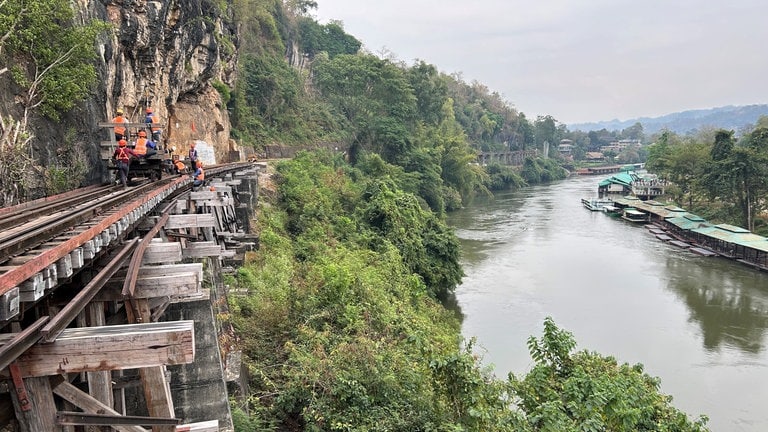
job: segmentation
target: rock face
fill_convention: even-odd
[[[112,23],[115,27],[114,33],[104,38],[98,48],[100,81],[93,98],[62,120],[80,131],[91,156],[90,160],[93,166],[101,165],[98,149],[99,141],[107,139],[108,131],[98,127],[98,123],[108,121],[114,116],[117,108],[123,108],[131,122],[143,122],[146,108],[150,105],[164,126],[161,145],[174,146],[184,154],[192,140],[203,140],[214,146],[219,163],[228,160],[232,145],[229,141],[230,123],[226,109],[219,94],[211,84],[219,82],[233,87],[236,70],[237,39],[235,27],[223,17],[228,13],[218,8],[229,5],[231,1],[183,0],[154,1],[138,0],[104,0],[97,2],[78,0],[75,5],[79,10],[81,19],[99,19]],[[105,168],[93,169],[92,180],[103,175]],[[38,134],[38,139],[44,141],[45,137]]]

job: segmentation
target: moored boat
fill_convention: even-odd
[[[606,206],[613,206],[613,201],[609,199],[597,198],[582,198],[581,201],[585,208],[589,209],[591,211],[605,211]]]
[[[621,217],[625,220],[636,223],[648,223],[648,215],[632,207],[628,207],[624,209]]]

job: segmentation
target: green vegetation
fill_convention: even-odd
[[[677,202],[685,203],[687,208],[710,220],[730,223],[741,226],[762,235],[768,235],[768,203],[764,198],[768,192],[768,128],[759,125],[737,139],[733,131],[717,130],[690,136],[681,137],[666,131],[649,148],[647,169],[675,183],[671,191]]]
[[[0,40],[4,54],[13,59],[11,71],[13,79],[23,90],[23,105],[26,110],[38,110],[45,115],[57,120],[60,112],[67,111],[87,96],[96,79],[95,66],[90,62],[97,56],[94,44],[97,37],[110,27],[104,22],[92,22],[85,25],[73,25],[74,12],[68,0],[36,0],[32,1],[5,1],[0,3]]]
[[[473,342],[462,343],[458,319],[444,308],[437,299],[452,291],[461,278],[457,239],[439,218],[419,205],[419,198],[398,188],[395,178],[403,171],[373,156],[354,167],[330,153],[302,153],[292,160],[278,164],[275,198],[262,204],[260,246],[230,283],[246,295],[233,299],[231,319],[240,336],[249,372],[251,394],[233,407],[237,431],[299,430],[316,431],[572,431],[581,430],[646,431],[704,431],[704,419],[693,422],[670,405],[671,398],[658,392],[658,381],[642,372],[642,366],[619,365],[615,360],[587,352],[574,353],[575,343],[572,336],[547,319],[543,339],[528,342],[536,367],[523,378],[497,379],[473,352]]]

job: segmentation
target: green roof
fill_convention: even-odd
[[[711,226],[707,221],[700,217],[695,215],[689,214],[683,215],[665,219],[665,221],[674,225],[684,230],[693,230],[699,228]]]
[[[734,244],[749,246],[747,243],[764,241],[765,237],[754,234],[741,228],[725,224],[715,226],[711,226],[694,229],[692,231],[703,235],[712,238]],[[723,226],[725,226],[730,229],[724,229]],[[733,229],[739,230],[735,232]]]
[[[629,171],[627,172],[622,172],[618,173],[611,177],[600,182],[598,186],[602,187],[606,186],[612,183],[621,185],[629,187],[633,181],[637,179],[637,175],[633,172]]]

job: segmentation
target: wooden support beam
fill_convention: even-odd
[[[57,377],[52,379],[52,387],[53,393],[66,400],[87,413],[100,413],[114,415],[121,415],[109,406],[105,405],[68,382]],[[121,432],[148,432],[147,430],[139,426],[123,425],[116,425],[112,427]]]
[[[96,413],[89,413],[65,411],[58,411],[56,414],[56,424],[66,426],[109,426],[113,427],[117,425],[139,425],[143,426],[164,425],[177,425],[182,420],[175,418],[161,418],[137,416],[129,416],[115,415]]]
[[[222,251],[222,246],[214,242],[188,242],[182,252],[182,256],[190,258],[215,257],[221,256]]]
[[[177,242],[152,242],[148,247],[144,254],[141,265],[179,262],[182,260],[182,251],[181,244]]]
[[[106,370],[104,371],[93,371],[87,372],[87,377],[89,394],[101,402],[110,407],[114,406],[114,402],[111,381],[111,371]],[[106,321],[103,302],[89,303],[86,309],[88,314],[89,320],[91,326],[104,326]]]
[[[153,323],[64,329],[54,343],[34,345],[18,358],[17,362],[22,375],[26,377],[93,371],[115,370],[172,364],[191,363],[194,359],[194,330],[193,321],[177,321],[173,322]]]
[[[57,430],[55,422],[56,407],[50,385],[47,377],[23,378],[23,386],[27,399],[24,405],[21,404],[16,391],[10,391],[13,402],[16,418],[20,425],[22,431],[53,431]]]
[[[184,214],[180,215],[171,215],[168,222],[165,227],[167,229],[196,228],[213,227],[215,226],[215,218],[209,214]]]
[[[187,296],[193,296],[200,293],[201,289],[201,282],[198,273],[192,272],[187,272],[164,276],[140,276],[135,284],[135,290],[133,298],[143,298]],[[122,281],[117,280],[109,283],[94,297],[93,301],[121,301],[125,298],[122,294]]]
[[[147,409],[150,415],[154,417],[166,417],[170,418],[174,417],[174,407],[169,384],[166,379],[165,374],[165,367],[145,367],[140,369],[139,373],[142,381]],[[148,300],[144,299],[130,299],[126,304],[127,319],[131,322],[149,322],[151,319],[151,311]],[[153,432],[175,432],[175,427],[158,426],[153,428]]]

